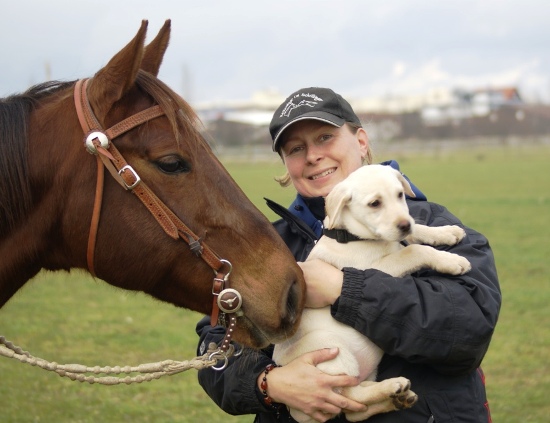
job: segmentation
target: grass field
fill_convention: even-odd
[[[495,253],[503,294],[503,307],[496,333],[483,365],[487,379],[489,399],[494,423],[542,423],[549,420],[550,404],[547,398],[550,387],[549,355],[550,351],[550,248],[548,219],[550,215],[550,147],[470,148],[464,151],[391,155],[400,161],[402,169],[427,195],[430,200],[444,204],[466,224],[479,230],[489,238]],[[0,312],[0,334],[37,356],[61,363],[79,362],[88,365],[130,365],[167,359],[182,360],[194,357],[197,338],[193,330],[200,315],[164,304],[140,294],[123,292],[79,272],[40,274],[26,285]],[[52,373],[0,357],[0,420],[4,422],[251,422],[253,417],[231,417],[220,411],[207,397],[197,383],[195,370],[137,385],[106,386],[83,384],[60,378]],[[282,173],[283,167],[276,161],[258,164],[226,163],[228,169],[250,198],[271,219],[274,215],[263,205],[263,196],[288,205],[294,194],[279,187],[271,178]],[[377,158],[378,162],[390,158],[381,153]]]

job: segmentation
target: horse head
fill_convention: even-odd
[[[211,266],[189,247],[190,242],[207,249],[233,267],[226,285],[242,294],[242,313],[238,318],[233,339],[254,347],[261,347],[280,340],[294,332],[303,307],[305,287],[302,273],[291,254],[270,223],[248,199],[214,155],[203,135],[197,116],[185,101],[156,77],[169,41],[171,21],[167,21],[153,41],[145,47],[147,22],[143,21],[135,37],[88,81],[84,91],[94,116],[101,128],[111,128],[129,117],[154,107],[162,111],[158,115],[116,136],[110,142],[159,202],[198,237],[186,241],[185,236],[168,236],[156,217],[143,204],[133,190],[124,190],[114,177],[105,176],[99,210],[92,260],[94,273],[101,279],[120,288],[142,291],[162,301],[207,314],[213,311],[212,282],[216,275]],[[96,200],[97,174],[103,171],[81,141],[87,137],[80,124],[73,96],[74,82],[40,87],[22,97],[32,98],[27,127],[28,152],[25,181],[19,189],[29,193],[29,203],[8,230],[4,228],[0,249],[5,258],[0,265],[0,305],[4,304],[23,284],[41,269],[54,270],[89,267],[89,234]]]

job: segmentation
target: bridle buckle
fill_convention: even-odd
[[[127,190],[133,190],[141,181],[141,179],[134,169],[129,165],[124,165],[118,172],[119,175],[124,183],[125,186]],[[129,171],[133,176],[135,180],[132,184],[128,184],[122,174],[127,171]]]

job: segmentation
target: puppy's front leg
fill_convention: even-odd
[[[375,262],[371,267],[385,272],[393,276],[398,277],[404,276],[419,270],[427,268],[433,269],[439,272],[454,275],[461,275],[471,270],[471,264],[467,259],[459,255],[443,251],[437,250],[429,246],[424,245],[412,244],[394,253],[388,255]]]

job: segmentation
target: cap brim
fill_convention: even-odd
[[[279,131],[276,135],[273,141],[273,151],[278,151],[278,143],[282,134],[288,127],[297,122],[303,120],[316,120],[320,121],[325,122],[334,126],[339,127],[343,126],[346,121],[341,118],[329,113],[320,111],[305,113],[293,119],[285,124]]]

